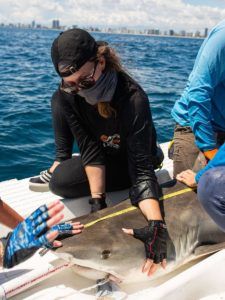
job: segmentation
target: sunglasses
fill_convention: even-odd
[[[82,79],[77,83],[71,82],[66,82],[62,79],[60,86],[60,90],[68,94],[72,95],[76,95],[79,91],[80,90],[84,89],[88,89],[94,86],[96,82],[96,81],[94,78],[94,77],[98,63],[98,60],[96,60],[94,64],[93,70],[91,74]]]

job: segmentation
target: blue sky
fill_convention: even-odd
[[[59,18],[62,25],[94,26],[105,27],[119,27],[123,26],[135,28],[157,28],[163,30],[173,29],[178,30],[194,31],[198,30],[203,31],[206,27],[210,29],[225,18],[225,0],[132,0],[41,0],[0,0],[0,22],[8,23],[10,22],[31,23],[33,19],[38,23],[51,26],[52,19]]]

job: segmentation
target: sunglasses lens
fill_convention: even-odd
[[[70,83],[63,80],[62,81],[59,89],[68,94],[70,94],[74,95],[78,93],[79,89],[89,89],[94,86],[96,81],[95,80],[93,77],[94,77],[95,72],[98,62],[99,61],[96,61],[94,67],[92,74],[82,80],[77,84],[72,82]]]
[[[83,80],[78,84],[79,88],[84,89],[88,89],[94,86],[95,84],[95,80],[93,78],[90,78]]]

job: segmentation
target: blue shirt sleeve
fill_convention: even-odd
[[[204,168],[197,173],[195,179],[198,184],[199,181],[201,176],[208,170],[214,167],[223,166],[225,166],[225,144],[223,144],[223,145],[219,150],[213,159],[211,160],[210,161],[205,168]]]
[[[188,105],[188,111],[190,120],[190,124],[194,133],[196,140],[196,146],[203,151],[214,149],[216,146],[215,134],[212,127],[212,116],[211,112],[212,100],[214,92],[214,88],[225,79],[225,27],[213,33],[204,44],[204,46],[200,54],[197,58],[197,61],[194,69],[189,79],[190,81],[188,93],[189,100]]]

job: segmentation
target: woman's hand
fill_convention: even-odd
[[[148,226],[138,229],[122,229],[124,233],[131,235],[137,239],[138,239],[144,243],[145,250],[146,256],[146,260],[142,268],[142,272],[147,274],[149,276],[153,275],[156,271],[160,265],[165,269],[166,267],[167,243],[168,236],[167,229],[165,222],[160,220],[150,220]]]
[[[66,233],[74,234],[82,232],[83,225],[79,223],[71,223],[57,224],[62,220],[64,216],[62,213],[64,206],[62,202],[58,200],[56,200],[48,205],[44,205],[40,207],[22,222],[9,234],[7,238],[1,240],[4,246],[3,267],[10,268],[16,265],[30,257],[37,249],[41,247],[52,248],[53,244],[51,243],[56,239],[58,235]]]
[[[196,173],[191,170],[187,170],[185,171],[184,171],[178,174],[176,177],[177,180],[185,184],[190,187],[196,187],[197,185],[196,181],[195,180]]]

